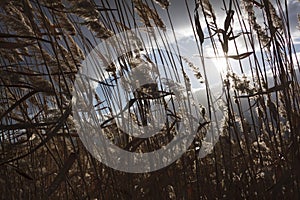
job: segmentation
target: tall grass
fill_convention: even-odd
[[[223,95],[221,99],[224,107],[224,119],[216,124],[221,135],[211,154],[201,159],[198,156],[197,145],[209,145],[200,142],[208,127],[203,126],[188,151],[179,159],[169,166],[157,171],[141,174],[130,174],[111,169],[99,162],[86,150],[78,136],[78,129],[72,115],[71,106],[75,77],[81,68],[81,63],[89,52],[100,42],[119,32],[139,27],[159,27],[162,34],[152,44],[154,49],[159,38],[164,42],[165,49],[171,50],[170,42],[164,32],[166,27],[176,32],[169,8],[173,4],[166,0],[145,1],[139,0],[127,1],[123,0],[107,1],[74,0],[60,1],[13,0],[0,2],[0,52],[1,56],[0,81],[1,85],[0,164],[0,194],[2,199],[146,199],[212,199],[221,198],[268,199],[273,198],[296,199],[300,198],[300,160],[299,149],[300,129],[299,62],[296,53],[289,20],[288,1],[220,0],[225,15],[224,19],[218,19],[213,2],[208,0],[197,1],[192,5],[186,0],[185,5],[190,20],[186,22],[192,27],[200,56],[199,63],[192,63],[182,56],[177,57],[169,52],[145,50],[143,57],[141,52],[128,53],[107,67],[106,72],[116,78],[120,72],[125,74],[139,62],[155,65],[159,60],[168,64],[167,70],[173,80],[182,81],[179,77],[183,75],[186,85],[189,81],[183,70],[185,65],[189,66],[199,80],[205,84],[207,101],[210,106],[198,117],[208,123],[213,120],[215,109],[206,70],[209,66],[205,62],[205,45],[213,49],[214,57],[223,61],[226,68],[223,74]],[[144,152],[159,148],[170,141],[175,134],[172,128],[165,130],[155,138],[145,139],[134,138],[123,133],[112,120],[107,127],[107,136],[119,146],[131,151]],[[107,110],[114,109],[114,105],[104,84],[99,84],[107,101]],[[140,113],[147,113],[147,101],[137,103]],[[102,98],[96,95],[94,99],[100,109]],[[173,118],[178,118],[180,114],[175,109]],[[238,48],[241,42],[244,46],[244,52]],[[197,66],[203,66],[203,75],[199,70]],[[158,13],[166,14],[166,18],[160,17]],[[118,93],[118,89],[114,88],[110,91]]]

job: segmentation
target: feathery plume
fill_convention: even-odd
[[[140,0],[132,0],[134,4],[136,10],[138,14],[142,20],[143,22],[147,27],[151,27],[151,23],[150,20],[152,19],[155,25],[159,27],[164,30],[165,30],[166,27],[164,23],[155,10],[151,9],[148,5],[144,3]]]
[[[163,9],[167,9],[168,8],[170,4],[169,0],[155,0],[153,1],[160,5]]]

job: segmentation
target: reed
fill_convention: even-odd
[[[165,0],[134,0],[130,1],[120,0],[113,1],[71,0],[64,1],[13,0],[0,2],[0,105],[1,122],[0,127],[0,195],[2,199],[203,199],[268,199],[272,198],[299,199],[300,195],[299,153],[300,128],[299,63],[289,21],[288,1],[220,0],[225,15],[224,19],[219,20],[212,0],[195,1],[192,8],[186,0],[186,8],[190,21],[185,22],[193,28],[194,38],[197,43],[199,52],[199,63],[194,63],[181,55],[177,57],[171,53],[170,40],[164,33],[167,27],[176,32],[173,26],[175,22],[169,12],[172,2]],[[99,85],[103,93],[91,97],[98,112],[105,110],[108,118],[102,125],[108,138],[118,146],[133,152],[148,152],[158,149],[167,144],[176,136],[176,123],[183,115],[180,109],[170,109],[169,118],[176,122],[163,128],[154,138],[137,138],[126,134],[117,126],[112,111],[123,102],[114,96],[125,90],[125,97],[136,83],[134,78],[129,76],[129,71],[136,69],[142,70],[147,80],[156,80],[159,84],[155,87],[143,87],[126,106],[132,111],[128,117],[140,123],[145,123],[152,117],[149,113],[149,101],[158,101],[161,96],[170,96],[170,105],[177,101],[187,101],[187,96],[175,95],[190,87],[191,81],[185,69],[190,69],[200,84],[204,84],[207,92],[205,97],[210,107],[200,106],[198,134],[189,149],[174,163],[158,171],[141,174],[131,174],[114,170],[97,161],[85,148],[79,137],[78,123],[71,112],[72,95],[76,75],[82,68],[82,62],[87,54],[100,42],[119,32],[140,27],[158,27],[161,34],[155,36],[151,42],[153,49],[157,46],[158,41],[162,41],[166,52],[141,49],[143,43],[138,32],[132,32],[131,40],[136,41],[136,50],[123,55],[112,63],[108,63],[108,57],[101,52],[97,52],[100,57],[92,61],[108,64],[106,70],[94,73],[108,73],[111,77],[110,81],[91,80]],[[211,47],[214,53],[211,57],[223,60],[226,66],[222,75],[223,92],[215,104],[211,87],[207,81],[207,70],[210,66],[206,62],[205,47]],[[220,133],[219,141],[213,147],[213,143],[202,140],[212,126]],[[156,69],[159,60],[165,64],[167,73],[173,81],[162,79]],[[201,159],[198,156],[199,147],[212,148],[212,153]],[[220,121],[214,122],[216,110],[222,108],[225,117]],[[79,92],[87,90],[86,82],[83,78]],[[191,100],[185,108],[191,109],[196,103]],[[82,102],[82,108],[90,106],[86,102]],[[116,87],[118,81],[123,81],[121,87]],[[158,13],[164,13],[167,18],[162,18]],[[238,45],[242,43],[244,47],[242,52]],[[186,88],[179,86],[178,82],[182,83]],[[146,68],[138,68],[141,64]]]

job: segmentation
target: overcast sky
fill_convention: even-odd
[[[180,31],[179,29],[187,29],[190,27],[188,14],[186,6],[185,0],[170,0],[171,4],[169,7],[170,14],[172,19],[172,22],[177,30]],[[300,13],[300,2],[297,0],[288,0],[289,20],[291,29],[294,35],[300,36],[300,33],[298,28],[297,30],[298,23],[297,18],[297,14]],[[221,0],[210,0],[210,4],[211,3],[217,17],[217,21],[223,23],[224,17],[225,17],[225,13],[223,4]],[[168,23],[167,15],[165,11],[163,10],[158,8],[158,11],[166,23]],[[194,0],[187,0],[191,13],[192,14],[195,7],[194,2]],[[275,4],[275,0],[271,0],[271,3],[272,1],[274,6]]]
[[[195,44],[194,37],[190,22],[186,5],[185,0],[180,1],[176,0],[170,0],[171,4],[169,10],[171,16],[172,22],[175,28],[175,32],[179,33],[180,43],[184,46],[188,47],[191,54],[198,53]],[[300,11],[300,2],[297,0],[288,0],[287,3],[289,18],[290,27],[293,40],[299,58],[300,46],[300,30],[297,16]],[[222,1],[218,0],[210,0],[210,4],[211,3],[216,15],[217,23],[220,28],[223,28],[224,20],[226,15]],[[160,15],[166,23],[168,28],[170,28],[169,20],[165,11],[157,6],[157,9]],[[208,56],[214,54],[208,39],[204,44],[205,51],[204,53]],[[242,37],[237,38],[238,48],[242,54],[246,50],[244,42]],[[195,7],[194,0],[187,0],[189,9],[193,19],[193,12]],[[234,31],[238,32],[239,27],[239,23],[237,19],[237,14],[235,14],[233,27]],[[259,9],[256,9],[257,21],[261,23],[262,21],[262,14],[259,13]],[[207,35],[204,19],[200,15],[201,24],[204,31],[206,37]],[[229,48],[229,54],[235,54],[235,48]],[[275,8],[277,9],[276,5],[276,0],[271,0]],[[247,25],[247,15],[243,15]],[[283,5],[284,8],[284,1],[281,1]],[[277,15],[280,12],[277,10]],[[262,26],[265,24],[261,24]],[[227,5],[228,8],[228,2]]]
[[[195,40],[186,5],[184,0],[171,0],[171,4],[169,8],[170,17],[172,21],[180,50],[180,55],[187,58],[200,68],[201,73],[204,74],[203,71],[204,67],[201,64],[201,58],[196,54],[199,54]],[[217,99],[223,90],[223,84],[219,75],[222,70],[226,68],[226,63],[225,59],[205,59],[205,68],[207,71],[207,77],[212,94],[213,101]],[[297,45],[297,51],[299,51],[300,38],[299,29],[297,29],[298,24],[297,19],[297,13],[300,9],[300,3],[296,0],[288,0],[289,17],[289,21],[294,41]],[[214,9],[216,15],[218,27],[223,28],[224,25],[225,15],[224,7],[221,0],[210,0]],[[205,106],[207,105],[205,87],[197,87],[192,85],[194,96],[199,103]],[[171,29],[171,27],[167,12],[160,7],[156,6],[158,12],[169,30]],[[204,56],[214,56],[212,46],[209,39],[206,39],[204,45]],[[245,46],[245,41],[240,38],[236,39],[239,52],[240,53],[248,52]],[[189,9],[192,16],[192,21],[194,22],[193,16],[194,8],[195,10],[194,0],[187,0]],[[250,72],[249,65],[249,60],[247,59],[242,60],[242,65],[246,74]],[[238,61],[231,60],[231,64],[236,73],[240,75]],[[239,32],[239,22],[236,17],[237,17],[236,13],[233,27],[235,34]],[[236,48],[231,46],[229,45],[228,55],[236,55]],[[223,110],[217,109],[217,116],[216,121],[221,121]],[[206,30],[205,32],[205,24],[202,16],[199,17],[203,20],[201,22],[206,38],[208,35]],[[192,83],[200,83],[196,78],[192,79],[193,75],[189,76]],[[263,21],[257,14],[257,21]],[[172,31],[167,31],[169,35],[173,35]],[[245,13],[243,16],[245,21],[247,16]],[[132,0],[128,0],[129,6]],[[125,106],[127,102],[124,97]],[[260,53],[257,54],[259,59]],[[258,47],[257,51],[261,51]],[[219,55],[223,55],[221,51]],[[188,67],[184,70],[188,71]],[[124,107],[121,104],[120,108]],[[269,78],[272,78],[271,74]],[[214,105],[216,109],[218,107]]]

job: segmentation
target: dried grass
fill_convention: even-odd
[[[201,106],[199,133],[191,146],[183,156],[171,165],[158,171],[144,174],[130,174],[111,169],[96,160],[87,151],[78,137],[78,124],[74,121],[71,111],[71,96],[75,75],[81,67],[81,62],[96,43],[111,36],[121,30],[127,30],[139,25],[139,19],[145,27],[157,26],[164,30],[166,28],[155,7],[148,6],[148,1],[133,0],[134,8],[130,7],[126,1],[115,1],[116,9],[110,8],[106,1],[101,1],[101,8],[91,0],[45,1],[0,1],[0,53],[1,57],[0,78],[0,114],[1,118],[0,129],[0,199],[143,199],[269,199],[274,198],[299,199],[300,176],[299,172],[300,112],[299,63],[294,60],[295,47],[290,37],[290,28],[282,16],[290,14],[283,9],[280,0],[273,4],[269,1],[237,0],[224,1],[226,16],[223,24],[217,24],[216,15],[210,0],[196,1],[194,21],[190,15],[190,25],[194,27],[195,39],[200,40],[199,51],[204,70],[201,74],[197,63],[193,63],[184,57],[175,58],[171,53],[159,54],[152,60],[143,49],[123,55],[106,69],[115,80],[111,82],[99,82],[104,96],[108,101],[104,103],[102,97],[95,95],[96,108],[100,111],[106,109],[111,118],[104,123],[108,138],[117,145],[129,151],[144,152],[154,150],[168,143],[176,133],[174,124],[164,128],[157,136],[149,139],[134,138],[123,133],[116,125],[110,112],[114,108],[113,99],[109,96],[120,92],[114,86],[119,75],[123,75],[127,82],[133,81],[128,75],[129,70],[136,69],[138,65],[145,64],[144,74],[146,78],[153,79],[158,77],[157,69],[157,59],[165,60],[172,81],[161,79],[156,87],[144,87],[127,106],[145,114],[140,122],[147,121],[149,115],[148,102],[171,94],[167,88],[173,88],[174,93],[178,92],[177,98],[188,99],[179,92],[185,89],[177,84],[181,75],[187,88],[191,81],[181,66],[187,65],[198,80],[206,86],[208,103],[211,97],[205,69],[209,67],[204,61],[202,44],[214,47],[215,57],[223,57],[226,61],[227,69],[223,78],[224,90],[220,106],[224,107],[225,118],[217,124],[222,133],[211,154],[200,160],[197,156],[199,147],[212,148],[212,143],[205,141],[201,142],[212,122],[215,106],[207,110]],[[180,110],[170,110],[170,119],[180,119]],[[157,3],[168,12],[169,1],[154,1]],[[247,51],[241,53],[235,43],[243,41]],[[137,47],[141,46],[141,41],[136,40],[140,34],[135,33],[131,39],[137,41]],[[264,17],[263,24],[257,21],[258,12]],[[105,56],[98,52],[103,64],[108,64]],[[235,73],[232,66],[237,63],[240,73]],[[137,112],[131,112],[129,116],[138,120]],[[234,29],[237,23],[242,32],[237,34]],[[165,49],[169,49],[167,38],[160,36],[166,42]],[[81,87],[82,91],[86,90],[83,78]],[[181,65],[175,64],[176,59],[180,60]],[[200,23],[201,18],[205,20],[205,25]],[[143,102],[138,97],[145,97]],[[89,106],[83,102],[82,107]],[[244,20],[245,14],[248,20]]]

